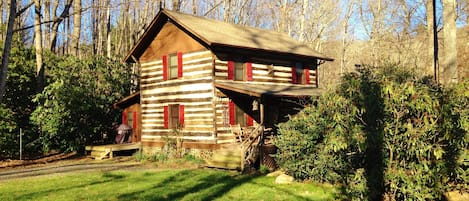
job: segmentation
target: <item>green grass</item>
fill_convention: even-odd
[[[171,170],[153,171],[131,170],[102,172],[100,171],[56,174],[4,181],[0,181],[0,200],[4,201],[11,200],[45,200],[49,201],[58,200],[143,200],[269,200],[334,200],[334,194],[335,190],[333,186],[308,183],[296,183],[284,185],[274,184],[274,178],[262,176],[242,175],[233,172],[205,169],[188,169],[184,170]]]

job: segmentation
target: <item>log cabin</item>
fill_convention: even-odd
[[[133,63],[138,66],[140,75],[140,90],[138,94],[142,112],[132,118],[133,122],[141,122],[140,130],[135,138],[140,141],[144,151],[149,152],[164,146],[168,138],[180,138],[182,148],[194,151],[209,151],[207,162],[210,166],[241,169],[259,159],[259,149],[266,141],[268,134],[275,133],[275,124],[288,120],[287,116],[297,113],[311,97],[320,94],[318,75],[318,66],[325,61],[332,61],[332,59],[295,40],[284,34],[273,31],[238,25],[162,9],[152,21],[142,36],[124,59],[128,63]],[[124,110],[123,118],[128,118],[128,111]]]

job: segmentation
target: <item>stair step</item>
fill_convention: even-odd
[[[101,160],[102,159],[106,157],[110,152],[108,151],[99,151],[93,150],[90,155],[93,158]]]

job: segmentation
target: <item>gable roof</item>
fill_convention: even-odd
[[[330,61],[334,60],[318,52],[304,44],[293,39],[287,35],[279,32],[244,26],[206,18],[200,17],[162,9],[150,24],[148,28],[129,53],[124,60],[127,62],[132,62],[132,57],[138,58],[143,54],[145,50],[156,36],[166,22],[171,21],[182,30],[209,49],[216,51],[230,48],[248,50],[246,51],[261,52],[271,55],[295,56],[307,59],[318,59]]]

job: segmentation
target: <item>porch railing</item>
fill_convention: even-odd
[[[254,130],[250,132],[246,135],[241,143],[241,153],[242,157],[241,164],[241,169],[244,170],[245,164],[250,165],[255,162],[256,158],[258,154],[258,149],[259,145],[262,141],[264,130],[265,130],[263,125],[258,125]]]

